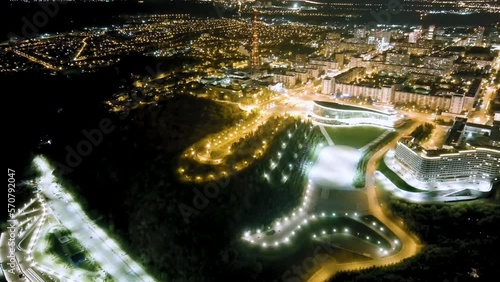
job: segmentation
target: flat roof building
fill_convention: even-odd
[[[455,119],[455,123],[450,132],[445,145],[443,149],[431,150],[426,150],[417,144],[415,144],[408,138],[402,138],[398,143],[395,152],[395,159],[400,166],[403,167],[405,172],[418,181],[422,182],[433,183],[455,181],[459,181],[474,182],[478,181],[487,182],[497,182],[500,177],[500,131],[498,126],[488,126],[479,124],[467,123],[465,118]]]
[[[500,176],[500,150],[493,148],[472,147],[467,149],[455,149],[426,150],[418,146],[412,146],[404,140],[398,142],[395,154],[395,158],[398,163],[405,168],[407,173],[420,182],[439,182],[456,181],[460,180],[465,181],[483,181],[492,182],[497,181]]]

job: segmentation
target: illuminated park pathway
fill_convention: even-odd
[[[402,136],[411,132],[421,123],[416,123],[402,132],[399,132],[397,137],[374,154],[367,164],[366,175],[366,181],[364,190],[368,196],[370,213],[383,223],[386,226],[398,237],[401,247],[398,251],[389,255],[379,259],[366,261],[345,263],[339,263],[334,260],[327,261],[320,266],[322,267],[307,280],[310,282],[323,282],[332,277],[336,272],[360,269],[375,266],[383,266],[399,262],[416,254],[420,248],[417,238],[405,231],[402,226],[404,222],[395,220],[386,216],[382,209],[377,197],[375,189],[375,182],[374,173],[376,169],[376,162],[381,159],[385,152],[396,145],[397,140]]]
[[[375,164],[377,160],[381,158],[386,151],[395,146],[397,139],[413,131],[421,123],[417,123],[412,126],[399,132],[397,137],[374,154],[368,163],[366,173],[366,184],[364,189],[358,189],[366,194],[369,208],[365,214],[371,214],[394,233],[397,239],[392,241],[402,245],[390,254],[368,261],[338,264],[334,259],[324,262],[319,270],[311,276],[309,281],[324,281],[334,275],[339,270],[351,270],[368,267],[385,265],[401,261],[416,254],[420,247],[418,240],[403,230],[401,226],[392,219],[388,218],[382,211],[375,192],[374,180]],[[259,245],[264,248],[278,247],[292,242],[294,235],[309,222],[319,216],[323,216],[322,213],[316,214],[312,213],[315,203],[319,197],[318,189],[314,189],[315,185],[314,181],[309,181],[302,198],[301,205],[288,215],[274,222],[272,228],[276,233],[269,235],[265,233],[270,230],[246,230],[241,238],[251,244]],[[306,116],[311,100],[328,100],[328,97],[310,95],[296,95],[287,98],[279,105],[269,110],[263,111],[265,116],[281,115],[286,112],[301,116]],[[219,162],[205,158],[199,158],[191,149],[185,152],[185,156],[191,155],[195,161],[202,163],[218,164]],[[338,175],[343,175],[344,179],[350,178],[345,174],[353,176],[355,165],[351,167],[351,172],[346,171],[337,171]],[[284,106],[292,101],[297,106],[292,110]],[[352,211],[348,216],[353,218],[358,216]],[[223,142],[223,150],[227,150],[228,143]],[[335,216],[332,214],[325,214],[325,216]],[[219,155],[218,160],[224,159]],[[336,167],[341,167],[345,164],[341,164]],[[202,142],[207,143],[207,138]],[[328,142],[331,148],[332,143]]]
[[[353,178],[359,155],[354,154],[350,151],[341,149],[332,150],[332,148],[343,146],[330,146],[323,149],[319,159],[327,159],[328,164],[321,166],[315,165],[311,170],[307,187],[303,195],[301,206],[296,208],[290,215],[274,223],[272,227],[275,233],[270,233],[266,230],[245,231],[242,238],[249,243],[258,245],[264,248],[277,248],[291,243],[295,234],[316,218],[321,217],[347,216],[356,220],[359,215],[355,212],[339,214],[331,213],[313,213],[314,207],[319,198],[320,189],[315,189],[315,182],[330,182],[330,186],[342,189],[348,189]],[[419,124],[415,124],[403,132],[399,132],[398,137],[375,153],[367,165],[365,189],[359,189],[366,194],[369,208],[366,214],[370,214],[376,217],[382,224],[393,232],[396,237],[389,240],[394,251],[381,250],[386,255],[375,257],[368,261],[344,263],[337,263],[334,257],[321,264],[321,268],[310,277],[308,281],[324,281],[333,276],[339,270],[351,270],[375,266],[380,266],[398,262],[416,254],[420,247],[416,238],[404,231],[401,226],[392,219],[388,218],[382,211],[375,192],[374,174],[376,161],[381,158],[388,149],[394,146],[397,138],[414,130]],[[340,227],[337,233],[348,233],[349,229]],[[394,244],[401,245],[394,249]],[[322,237],[320,232],[317,237]],[[380,226],[380,231],[384,230]]]

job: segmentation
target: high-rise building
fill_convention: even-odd
[[[409,43],[417,43],[417,42],[422,36],[422,30],[421,26],[420,26],[415,29],[414,30],[414,31],[409,34]]]
[[[463,111],[464,101],[464,94],[454,94],[451,99],[450,107],[449,111],[450,113],[459,114]]]
[[[419,41],[420,35],[420,34],[414,31],[412,32],[410,32],[408,38],[408,42],[411,43],[417,43],[418,39]]]
[[[345,60],[345,54],[341,53],[337,53],[336,55],[335,53],[335,60],[338,64],[338,68],[341,69],[343,68]]]
[[[329,77],[327,77],[323,79],[322,84],[322,89],[321,93],[324,94],[329,95],[333,94],[333,82],[331,78]]]
[[[326,35],[325,44],[325,55],[328,56],[329,56],[335,53],[336,52],[339,45],[340,44],[341,36],[339,33],[329,33]]]
[[[500,176],[500,150],[499,146],[500,136],[499,126],[489,126],[477,124],[467,123],[465,119],[459,118],[455,123],[451,130],[446,143],[455,145],[441,149],[427,150],[416,144],[409,138],[404,138],[398,142],[395,153],[395,160],[413,178],[421,182],[434,183],[455,181],[475,181],[496,182]]]
[[[423,63],[424,67],[434,69],[438,69],[449,70],[451,69],[453,65],[454,57],[450,56],[449,57],[431,56],[427,56],[423,58]]]
[[[474,147],[467,149],[427,150],[420,147],[414,148],[406,142],[400,141],[397,145],[395,154],[395,158],[399,165],[405,168],[405,171],[414,178],[421,182],[434,183],[463,180],[464,181],[497,181],[500,176],[500,166],[499,168],[500,151],[498,148]]]
[[[364,27],[356,28],[354,31],[354,37],[357,39],[361,39],[366,38],[367,30],[366,31],[366,26],[362,26]]]
[[[307,63],[307,55],[305,54],[297,54],[296,57],[295,62],[297,66],[302,66],[302,67],[306,65]]]
[[[484,31],[484,27],[479,27],[474,29],[473,34],[469,35],[465,41],[464,39],[464,46],[482,46],[483,44]]]
[[[434,38],[434,33],[435,27],[436,26],[433,25],[429,26],[429,27],[427,35],[427,40],[433,40]]]
[[[391,32],[389,31],[382,31],[378,30],[376,31],[372,31],[368,39],[367,43],[370,44],[374,44],[377,46],[377,50],[381,50],[386,49],[390,42],[391,36]]]
[[[335,32],[331,32],[326,35],[326,39],[329,40],[340,40],[341,36],[340,33]]]
[[[481,26],[476,29],[476,46],[481,46],[483,44],[483,40],[485,28]]]

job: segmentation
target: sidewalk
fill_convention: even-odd
[[[323,125],[319,125],[320,130],[326,139],[328,143],[329,146],[333,146],[334,144],[333,140],[331,138],[326,130]]]

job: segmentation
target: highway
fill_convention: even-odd
[[[70,194],[65,191],[64,188],[58,185],[52,173],[53,169],[43,157],[37,156],[34,161],[41,173],[38,183],[41,192],[48,200],[53,215],[68,229],[72,232],[73,237],[79,241],[88,251],[97,263],[117,281],[140,281],[147,282],[156,280],[151,277],[134,261],[111,239],[96,225],[90,220]],[[60,193],[61,197],[55,196],[54,189]]]
[[[483,93],[482,102],[479,106],[479,110],[477,111],[471,111],[468,116],[471,120],[470,121],[474,123],[483,124],[485,124],[490,121],[490,117],[488,113],[489,112],[490,102],[494,101],[496,90],[500,88],[500,86],[492,83],[487,83],[484,87]]]
[[[57,67],[47,62],[41,60],[33,56],[18,50],[14,49],[12,49],[13,52],[18,55],[24,57],[29,60],[35,63],[37,63],[43,66],[48,69],[55,70],[62,69]]]

